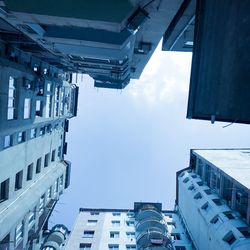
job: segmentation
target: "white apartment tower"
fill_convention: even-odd
[[[215,150],[191,150],[190,167],[177,173],[177,181],[178,179],[176,206],[188,232],[196,249],[205,250],[212,250],[216,249],[225,250],[233,249],[242,250],[246,250],[250,249],[250,230],[249,226],[250,218],[250,195],[249,191],[250,183],[250,149],[219,149]]]
[[[0,40],[0,127],[0,250],[15,249],[40,249],[44,238],[43,232],[47,227],[47,221],[55,205],[64,189],[68,187],[70,178],[70,163],[63,158],[67,151],[67,145],[65,137],[69,124],[68,119],[76,116],[77,106],[78,87],[66,80],[66,73],[54,65],[40,59],[34,55],[17,47],[6,41]]]
[[[144,249],[171,250],[192,250],[192,244],[183,226],[177,211],[163,211],[161,203],[152,203],[136,202],[134,205],[134,209],[91,209],[81,208],[78,215],[67,243],[66,244],[66,250],[80,249],[83,250],[124,250],[135,249],[140,250]]]

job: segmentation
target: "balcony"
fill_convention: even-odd
[[[163,232],[161,233],[165,233],[167,232],[167,228],[164,226],[166,225],[161,222],[161,221],[149,218],[147,218],[141,221],[136,224],[136,232],[140,233],[144,231],[147,231],[149,229],[154,228],[158,231]]]
[[[140,221],[151,218],[151,219],[156,220],[163,220],[162,214],[157,211],[152,209],[148,209],[146,210],[142,210],[137,214],[136,219],[138,221]]]

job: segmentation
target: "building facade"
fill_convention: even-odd
[[[44,239],[43,231],[47,229],[47,221],[55,205],[63,191],[69,185],[71,164],[63,158],[67,151],[66,135],[69,125],[69,119],[77,115],[77,107],[78,87],[67,80],[68,74],[60,69],[35,55],[19,48],[16,44],[7,42],[4,36],[0,41],[0,81],[0,183],[0,249],[39,249]]]
[[[73,4],[69,1],[62,2],[58,0],[54,1],[45,0],[38,3],[28,0],[24,0],[20,3],[14,0],[3,0],[0,15],[6,22],[23,34],[28,37],[39,47],[39,51],[45,51],[59,67],[65,67],[74,72],[78,72],[88,74],[94,79],[96,87],[124,89],[131,79],[138,79],[161,39],[165,31],[183,2],[182,0],[157,1],[133,0],[122,0],[118,1],[114,0],[87,0],[83,1],[77,0]]]
[[[66,245],[66,250],[80,249],[89,250],[101,250],[105,249],[112,250],[122,250],[135,249],[139,250],[144,249],[189,250],[193,249],[192,244],[180,218],[176,211],[163,211],[160,203],[150,203],[136,202],[134,205],[134,209],[91,209],[81,208],[78,215]]]
[[[188,231],[194,245],[198,249],[206,250],[219,249],[227,250],[232,249],[239,249],[246,250],[250,248],[250,237],[249,218],[250,208],[249,183],[250,149],[229,149],[219,150],[191,150],[190,167],[177,173],[177,208]]]

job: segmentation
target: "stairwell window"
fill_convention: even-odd
[[[24,101],[24,119],[29,119],[31,115],[31,98],[25,98]]]
[[[11,75],[9,78],[9,82],[8,99],[8,106],[7,119],[10,120],[15,119],[16,117],[16,89],[17,85],[16,83],[16,79],[14,79]]]

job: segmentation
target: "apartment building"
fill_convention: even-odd
[[[206,250],[219,249],[227,250],[231,249],[244,250],[250,249],[250,230],[249,226],[250,218],[249,180],[250,172],[250,149],[217,149],[213,150],[191,150],[190,167],[177,173],[177,208],[188,231],[194,245],[198,249]]]
[[[39,249],[44,240],[43,231],[47,229],[47,221],[55,205],[63,191],[69,185],[71,164],[63,158],[67,151],[66,134],[69,127],[69,119],[77,115],[77,107],[78,87],[67,80],[68,74],[45,60],[44,61],[32,54],[5,40],[0,40],[0,52],[1,56],[0,64],[0,182],[0,249]]]
[[[192,244],[179,216],[175,211],[168,211],[162,210],[162,203],[134,202],[134,209],[96,209],[80,208],[78,215],[66,245],[66,250],[77,249],[87,250],[91,249],[96,250],[106,249],[109,250],[150,249],[189,250],[193,249]]]

